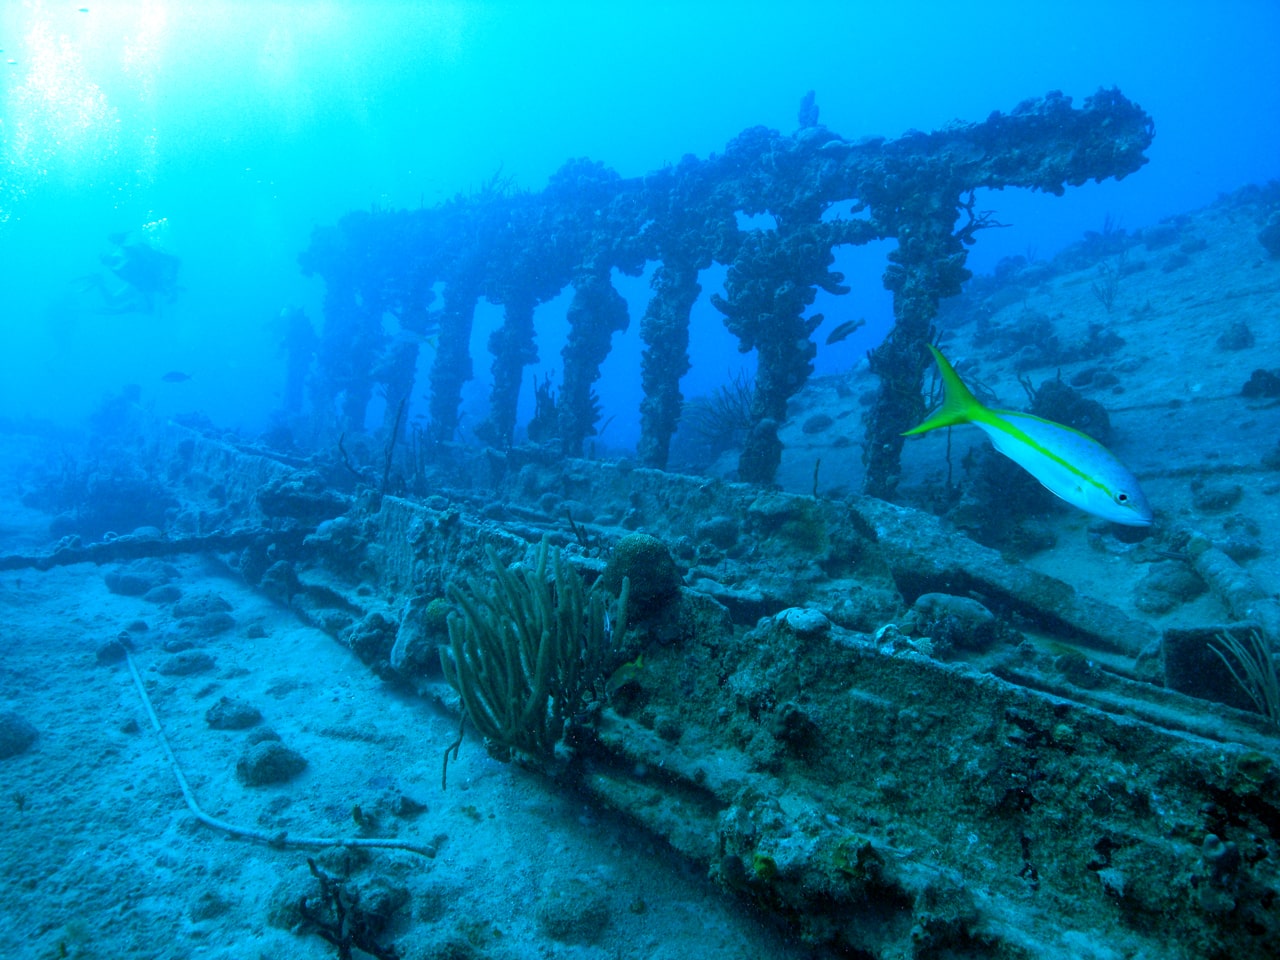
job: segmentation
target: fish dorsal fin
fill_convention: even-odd
[[[944,396],[942,405],[921,424],[905,432],[903,436],[919,434],[937,429],[979,420],[985,409],[962,381],[952,366],[936,347],[929,343],[928,347],[936,362],[943,382]]]

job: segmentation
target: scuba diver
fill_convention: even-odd
[[[177,278],[181,262],[179,258],[160,249],[155,237],[159,227],[166,223],[162,218],[132,233],[120,232],[110,234],[108,238],[114,249],[100,256],[100,261],[123,285],[112,284],[99,272],[81,278],[82,289],[95,290],[101,295],[100,314],[153,313],[159,296],[172,303],[178,293]]]

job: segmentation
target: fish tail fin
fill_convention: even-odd
[[[921,424],[904,432],[903,436],[915,435],[941,428],[971,422],[985,409],[966,386],[951,365],[936,347],[929,343],[929,348],[938,366],[944,389],[943,404]]]

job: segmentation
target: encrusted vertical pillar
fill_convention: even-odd
[[[641,321],[641,335],[646,345],[641,362],[644,397],[641,404],[641,434],[638,450],[640,461],[649,467],[666,468],[671,438],[677,427],[683,398],[679,389],[680,380],[691,367],[688,353],[690,312],[701,290],[696,265],[669,255],[654,273],[651,283],[654,294]]]
[[[478,296],[475,284],[464,280],[451,280],[446,285],[443,296],[444,303],[439,315],[439,337],[436,356],[432,369],[430,408],[430,436],[437,442],[453,441],[458,427],[462,385],[472,377],[472,363],[469,348],[474,312]]]
[[[569,327],[568,341],[562,352],[564,363],[564,378],[559,409],[560,436],[566,456],[582,456],[585,437],[595,434],[595,422],[599,414],[593,386],[599,376],[599,368],[608,355],[613,333],[627,330],[628,312],[626,302],[612,286],[608,268],[591,265],[575,282],[575,296],[567,312]]]
[[[374,372],[375,379],[385,385],[385,405],[383,413],[382,434],[390,443],[402,439],[405,426],[401,408],[402,403],[407,408],[413,392],[419,349],[417,344],[411,341],[399,341],[390,344]]]
[[[308,379],[319,342],[310,320],[300,307],[285,308],[281,313],[281,319],[285,327],[282,344],[287,354],[287,365],[282,407],[287,414],[296,415],[302,412]]]
[[[517,414],[519,393],[524,368],[538,360],[533,319],[535,307],[534,298],[529,295],[513,294],[506,300],[503,324],[490,335],[487,347],[493,355],[491,370],[493,377],[489,417],[478,431],[482,440],[494,446],[504,448],[510,445],[513,437]]]
[[[803,385],[812,371],[816,348],[810,337],[821,321],[802,315],[815,298],[815,285],[836,294],[847,293],[840,274],[830,272],[832,232],[825,224],[805,224],[785,231],[755,231],[744,240],[726,278],[727,299],[713,295],[711,303],[725,315],[725,324],[739,339],[739,351],[757,351],[757,368],[751,413],[752,425],[739,460],[739,480],[771,484],[781,460],[782,445],[776,433],[785,419],[788,399]]]
[[[325,296],[325,321],[317,352],[317,373],[312,385],[314,409],[322,431],[337,407],[339,416],[338,431],[349,434],[362,433],[373,386],[370,370],[374,365],[380,332],[375,334],[372,312],[349,284],[331,280]]]
[[[937,214],[931,219],[923,218],[899,229],[899,247],[888,256],[891,262],[884,275],[884,286],[893,293],[895,324],[889,337],[870,354],[871,369],[880,379],[875,401],[866,416],[866,493],[889,499],[898,483],[900,454],[904,443],[903,432],[918,424],[923,414],[922,386],[930,355],[925,347],[933,337],[933,322],[941,298],[957,295],[970,272],[964,267],[966,255],[961,239],[954,233],[955,215]]]

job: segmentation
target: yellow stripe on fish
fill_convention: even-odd
[[[1018,464],[1054,495],[1087,512],[1116,523],[1133,526],[1151,525],[1153,514],[1135,477],[1112,453],[1094,439],[1070,427],[1025,413],[987,408],[975,398],[940,351],[929,345],[944,384],[944,399],[940,408],[920,425],[904,433],[908,436],[965,423],[975,424],[990,437],[996,450]]]

